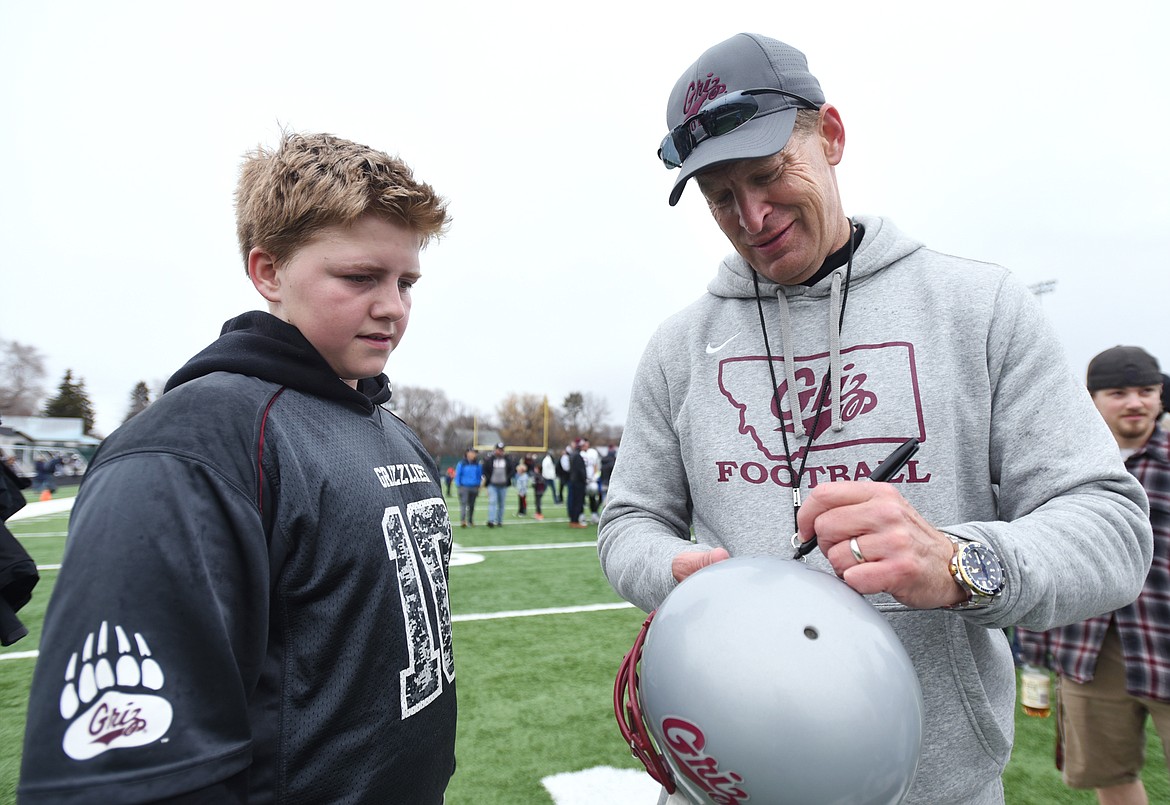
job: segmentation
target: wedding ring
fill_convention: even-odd
[[[851,538],[849,541],[849,547],[852,554],[855,559],[859,564],[867,561],[860,549],[856,538]]]

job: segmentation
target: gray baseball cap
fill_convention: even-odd
[[[679,78],[670,96],[666,117],[668,129],[673,131],[718,97],[743,90],[774,89],[796,94],[818,107],[826,102],[817,79],[809,72],[805,55],[790,45],[758,34],[740,33],[708,49]],[[770,156],[783,149],[791,135],[798,108],[810,108],[800,100],[785,95],[765,93],[754,96],[760,108],[754,117],[726,134],[705,138],[682,161],[681,170],[669,197],[670,206],[676,205],[689,178],[706,169],[732,161]]]

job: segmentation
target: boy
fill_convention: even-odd
[[[446,203],[396,158],[330,135],[286,134],[277,150],[254,150],[243,162],[236,198],[237,230],[248,276],[268,306],[225,323],[221,336],[170,379],[163,397],[108,438],[92,463],[73,512],[63,566],[49,610],[31,690],[19,796],[21,803],[319,801],[439,804],[453,769],[456,708],[447,579],[452,534],[435,465],[411,430],[381,406],[392,396],[383,366],[405,332],[422,248],[446,228]]]
[[[518,500],[518,509],[517,516],[524,517],[527,515],[527,493],[530,479],[528,473],[528,466],[522,458],[516,468],[513,478],[513,484],[516,489]]]

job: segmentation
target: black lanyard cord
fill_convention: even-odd
[[[771,351],[761,299],[758,273],[753,268],[752,276],[761,328],[767,359],[772,388],[772,400],[781,419],[780,430],[789,472],[792,479],[794,522],[800,505],[800,488],[807,461],[816,432],[816,428],[827,399],[832,379],[832,368],[831,361],[819,390],[816,410],[804,449],[801,456],[799,469],[794,473],[792,454],[787,438],[787,427],[782,420],[782,407],[778,384],[775,372],[774,359]],[[854,252],[854,223],[850,217],[849,252],[840,313],[837,325],[839,333],[842,327],[848,298]],[[800,415],[800,411],[790,411],[794,432],[796,417]]]

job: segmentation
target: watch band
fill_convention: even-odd
[[[990,551],[997,564],[1000,564],[993,551],[987,546],[975,541],[962,538],[948,532],[944,532],[954,546],[948,569],[954,581],[968,596],[967,600],[945,607],[946,609],[959,610],[981,609],[990,606],[1003,587],[1002,583],[993,595],[989,595],[974,587],[966,578],[960,563],[960,557],[967,545],[979,545],[985,550]]]

